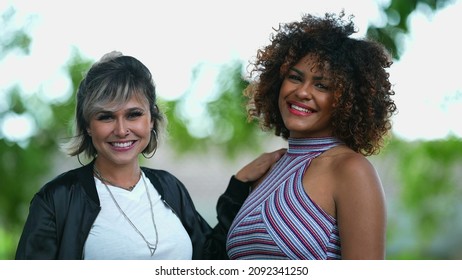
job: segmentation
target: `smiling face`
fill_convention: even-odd
[[[103,109],[99,110],[91,117],[87,131],[91,137],[93,145],[97,152],[97,159],[98,165],[116,166],[132,164],[136,164],[138,159],[138,155],[145,149],[149,142],[153,125],[149,108],[148,102],[142,102],[142,97],[134,95],[125,103],[115,109]]]
[[[321,137],[332,136],[332,130],[331,119],[333,108],[334,95],[332,82],[327,72],[315,68],[314,60],[312,56],[308,55],[303,58],[287,72],[280,89],[279,98],[279,107],[284,124],[290,132],[290,137],[295,138]]]

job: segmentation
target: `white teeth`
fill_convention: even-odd
[[[291,108],[292,108],[299,111],[307,113],[310,113],[311,111],[305,108],[303,108],[299,106],[292,104],[291,103]]]
[[[129,141],[131,142],[113,142],[112,145],[118,147],[123,148],[131,146],[133,143],[133,141]]]

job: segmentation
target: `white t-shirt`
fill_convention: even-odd
[[[156,259],[161,260],[192,259],[192,245],[188,234],[176,214],[167,206],[163,202],[159,194],[147,177],[142,173],[143,178],[140,179],[136,186],[131,192],[117,187],[108,186],[118,204],[132,222],[150,243],[155,244],[156,239],[148,196],[144,182],[146,182],[153,206],[153,211],[158,234],[158,246],[153,256],[151,256],[150,250],[143,239],[130,224],[118,209],[105,186],[99,179],[95,178],[96,186],[101,205],[101,210],[94,223],[84,246],[84,259],[110,260],[121,259],[133,260],[138,259]]]

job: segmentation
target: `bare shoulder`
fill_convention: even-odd
[[[356,152],[345,146],[338,146],[331,149],[319,156],[320,160],[328,162],[330,167],[334,169],[338,172],[340,171],[344,171],[348,172],[353,170],[357,168],[374,168],[366,157]]]
[[[351,150],[344,146],[331,149],[324,156],[330,171],[330,177],[334,185],[332,192],[335,207],[335,211],[342,243],[342,258],[347,259],[383,259],[385,252],[386,210],[383,189],[378,175],[374,167],[366,157]]]
[[[358,191],[368,189],[372,188],[381,191],[381,183],[375,168],[366,157],[353,151],[345,146],[340,146],[326,152],[323,156],[325,161],[327,161],[333,177],[335,181],[336,191],[341,193],[344,192],[351,193],[352,190]]]

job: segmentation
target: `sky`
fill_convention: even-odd
[[[176,99],[190,89],[193,98],[187,113],[194,119],[201,115],[201,101],[212,95],[213,81],[220,67],[236,60],[246,63],[253,58],[257,49],[269,43],[269,35],[279,23],[299,20],[303,12],[320,14],[345,10],[346,14],[353,14],[355,23],[359,30],[358,36],[363,36],[369,23],[384,22],[378,8],[379,2],[383,5],[388,0],[368,1],[349,0],[323,1],[315,0],[251,1],[245,0],[223,1],[195,0],[151,1],[132,0],[128,2],[100,0],[59,1],[49,0],[36,1],[18,0],[9,0],[0,2],[0,13],[12,6],[16,9],[15,25],[27,27],[26,32],[32,36],[31,52],[27,56],[15,53],[9,54],[0,61],[0,95],[5,93],[8,87],[19,83],[25,95],[43,92],[50,101],[58,101],[68,96],[70,83],[64,68],[76,49],[86,58],[96,61],[107,52],[116,50],[136,57],[146,64],[153,74],[159,95],[165,99]],[[393,133],[406,140],[430,140],[444,138],[451,134],[462,138],[462,127],[459,123],[462,115],[462,80],[456,70],[462,63],[462,44],[454,33],[462,23],[462,0],[429,17],[421,13],[411,16],[411,34],[404,39],[405,51],[401,59],[393,64],[390,73],[396,94],[394,98],[399,111],[393,119]],[[26,137],[35,131],[30,117],[12,115],[5,118],[0,125],[0,134],[14,140]],[[198,83],[192,84],[193,70],[201,64]],[[6,106],[0,97],[0,110]]]

